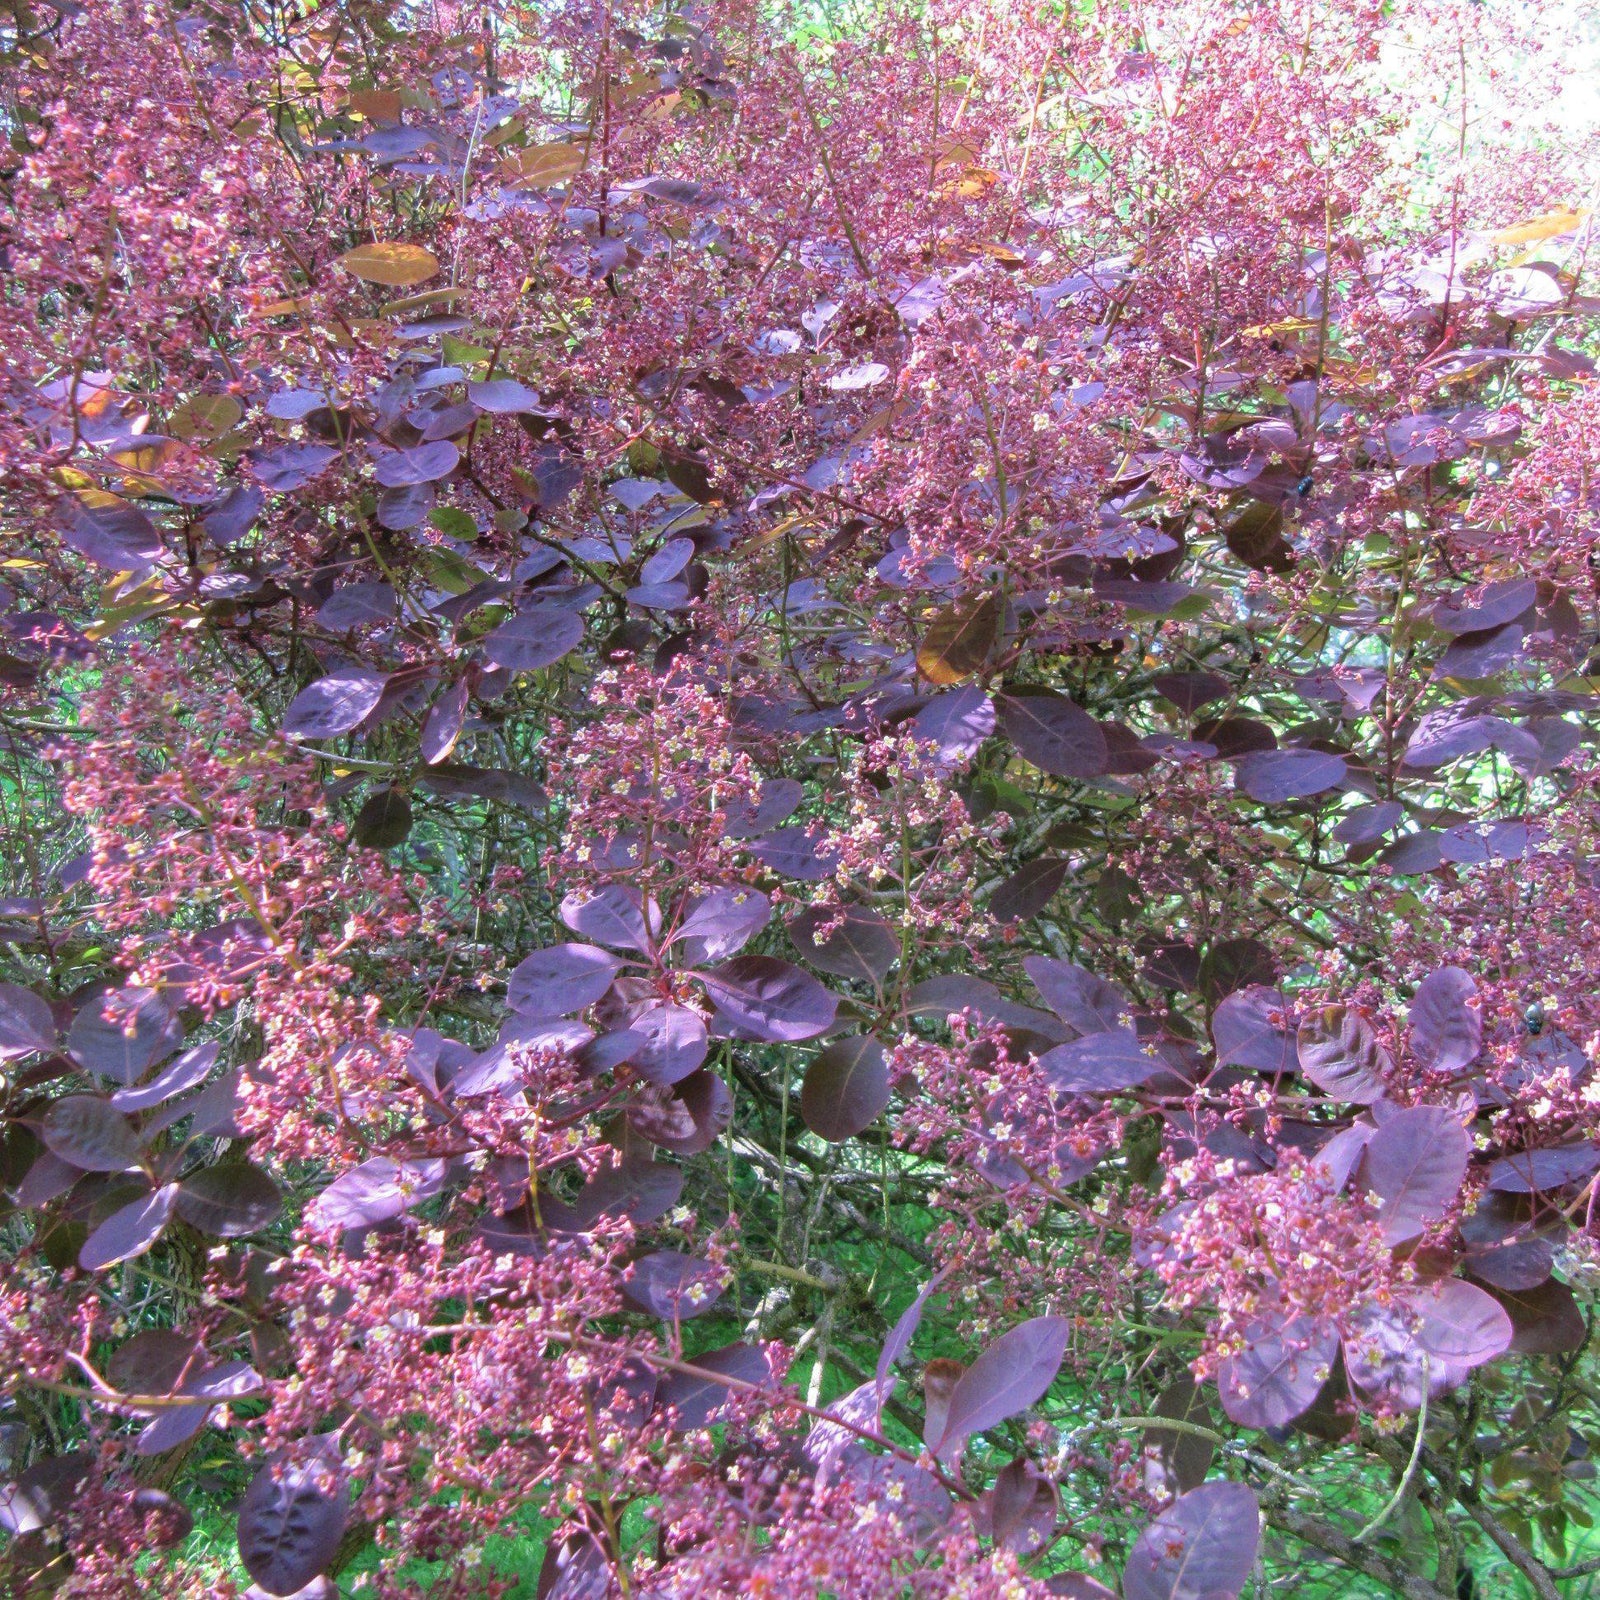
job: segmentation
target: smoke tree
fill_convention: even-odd
[[[2,1574],[15,1595],[1064,1596],[1214,1600],[1324,1582],[1347,1594],[1559,1593],[1582,1572],[1600,1395],[1589,1361],[1600,1187],[1600,812],[1596,784],[1600,387],[1594,382],[1593,127],[1573,105],[1559,17],[1456,0],[1144,0],[1132,7],[954,0],[848,8],[578,0],[6,0],[0,182],[0,828]]]

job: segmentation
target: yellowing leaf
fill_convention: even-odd
[[[1541,215],[1490,233],[1489,238],[1493,243],[1507,246],[1534,242],[1573,232],[1590,213],[1586,210],[1573,210],[1566,208],[1558,208]]]
[[[440,269],[438,259],[423,247],[396,241],[383,241],[356,247],[338,258],[339,265],[362,280],[390,286],[407,287],[424,281],[436,275]]]
[[[243,409],[237,399],[227,394],[202,394],[189,397],[175,408],[169,420],[169,431],[181,440],[211,439],[226,433],[242,419]]]
[[[369,90],[357,90],[350,93],[348,104],[351,110],[370,120],[397,122],[400,118],[402,106],[401,94],[397,91]]]
[[[447,305],[461,298],[468,292],[465,286],[453,286],[406,296],[386,303],[382,308],[382,314],[388,316],[408,314],[415,311]]]
[[[1317,325],[1312,320],[1301,317],[1292,317],[1279,322],[1248,327],[1242,331],[1246,337],[1270,337],[1288,333],[1305,331]]]
[[[586,153],[582,147],[565,143],[553,143],[533,147],[521,152],[515,163],[515,181],[522,186],[532,188],[547,188],[568,181],[585,167]]]
[[[932,620],[917,653],[917,666],[925,678],[937,685],[952,685],[976,672],[986,662],[999,628],[1000,606],[995,596],[985,595],[973,600],[959,601],[940,610]]]
[[[935,192],[936,198],[977,198],[999,181],[999,174],[991,169],[974,165],[965,168],[958,176],[943,184]]]
[[[148,441],[110,452],[109,459],[133,473],[143,476],[159,472],[173,461],[182,449],[178,440],[165,437],[152,437]]]

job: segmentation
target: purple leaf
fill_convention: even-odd
[[[1235,769],[1237,785],[1251,798],[1262,804],[1279,804],[1316,795],[1344,784],[1348,769],[1342,757],[1322,751],[1296,748],[1251,751],[1237,761]]]
[[[1420,829],[1401,836],[1383,848],[1376,860],[1395,875],[1412,875],[1435,871],[1443,864],[1442,833],[1429,829]]]
[[[587,1528],[568,1526],[549,1538],[537,1581],[536,1600],[608,1600],[613,1592],[611,1566],[601,1545]]]
[[[41,1121],[39,1132],[42,1142],[52,1154],[82,1170],[98,1172],[123,1172],[139,1164],[141,1145],[130,1124],[103,1099],[81,1095],[67,1097],[52,1103]]]
[[[1588,1324],[1570,1288],[1552,1278],[1531,1288],[1512,1290],[1497,1287],[1491,1292],[1512,1320],[1513,1334],[1510,1349],[1520,1354],[1563,1355],[1582,1349],[1588,1340]]]
[[[901,940],[890,922],[874,910],[854,905],[816,905],[802,912],[788,924],[789,935],[802,959],[813,967],[835,976],[880,984],[901,953]],[[820,941],[816,937],[818,929],[832,928]]]
[[[584,944],[564,944],[537,951],[523,960],[510,975],[507,988],[507,1005],[525,1017],[542,1019],[566,1016],[584,1009],[605,995],[621,966],[620,960],[598,947]]]
[[[1440,708],[1423,716],[1415,728],[1404,753],[1403,766],[1418,770],[1435,768],[1462,757],[1480,753],[1491,745],[1498,719],[1481,714],[1484,700],[1469,700]]]
[[[676,577],[694,556],[695,548],[693,540],[688,538],[675,538],[669,540],[647,560],[643,564],[640,570],[641,585],[652,586],[667,584]]]
[[[780,875],[804,882],[820,882],[832,876],[838,857],[838,849],[827,844],[827,831],[823,824],[813,824],[780,828],[749,846],[751,853]]]
[[[1479,1056],[1482,1044],[1482,1024],[1478,1013],[1467,1004],[1477,991],[1473,979],[1459,967],[1449,966],[1432,973],[1419,985],[1410,1009],[1410,1042],[1413,1053],[1429,1069],[1445,1073],[1459,1073]]]
[[[509,379],[491,379],[478,382],[469,382],[466,387],[468,401],[480,412],[495,414],[531,413],[538,407],[538,395],[519,382]]]
[[[445,438],[421,444],[409,449],[386,453],[377,460],[375,471],[376,480],[383,488],[400,488],[436,482],[449,476],[459,463],[460,454],[455,444]]]
[[[335,590],[317,611],[317,623],[332,632],[341,632],[355,627],[383,625],[393,620],[399,607],[393,587],[387,582],[371,580],[349,583]]]
[[[604,1217],[626,1217],[638,1227],[658,1219],[676,1206],[684,1185],[683,1168],[633,1156],[618,1165],[605,1167],[588,1182],[568,1206],[547,1198],[540,1200],[540,1219],[547,1228],[559,1232],[589,1232]]]
[[[1537,1193],[1561,1188],[1588,1176],[1600,1167],[1600,1146],[1588,1143],[1576,1143],[1519,1152],[1494,1160],[1488,1170],[1488,1185],[1491,1190],[1507,1193]]]
[[[235,484],[218,500],[204,518],[202,524],[207,536],[221,548],[227,548],[245,536],[259,516],[265,502],[260,489],[250,484]]]
[[[1336,1132],[1317,1152],[1311,1164],[1321,1169],[1336,1192],[1343,1190],[1376,1129],[1366,1124],[1357,1122]]]
[[[1152,1493],[1177,1494],[1203,1483],[1217,1450],[1214,1440],[1174,1428],[1149,1426],[1142,1435],[1144,1445],[1156,1449],[1158,1460],[1147,1465],[1146,1486]],[[1152,1416],[1215,1431],[1216,1419],[1190,1373],[1182,1369],[1163,1390],[1152,1410]]]
[[[192,1132],[220,1137],[235,1138],[243,1136],[236,1120],[239,1107],[240,1071],[236,1068],[210,1083],[189,1105]]]
[[[1339,1346],[1335,1326],[1306,1315],[1281,1323],[1263,1317],[1245,1330],[1245,1346],[1238,1354],[1225,1358],[1218,1367],[1217,1380],[1223,1408],[1232,1420],[1250,1428],[1275,1428],[1284,1426],[1310,1408],[1333,1366]]]
[[[644,584],[631,587],[625,592],[625,598],[631,605],[648,610],[674,611],[686,607],[691,599],[691,591],[686,583],[674,581],[656,584]]]
[[[740,887],[714,890],[695,901],[672,934],[668,944],[683,943],[685,958],[693,964],[721,960],[733,955],[766,926],[772,912],[768,896],[756,890]]]
[[[168,1184],[112,1213],[90,1233],[79,1251],[78,1265],[86,1270],[101,1270],[117,1263],[143,1255],[153,1246],[171,1216],[178,1186]]]
[[[764,834],[785,821],[801,804],[804,793],[802,785],[792,779],[767,779],[753,800],[736,796],[728,805],[725,814],[724,831],[727,837],[735,839],[752,839]]]
[[[1070,870],[1070,861],[1059,857],[1041,856],[1021,867],[991,892],[989,911],[1001,924],[1024,920],[1036,915],[1047,907],[1060,889]]]
[[[317,740],[341,736],[358,728],[376,708],[385,688],[386,680],[383,676],[360,668],[350,667],[331,672],[299,692],[286,711],[282,731],[288,738]]]
[[[833,1025],[838,1000],[813,978],[791,964],[775,957],[746,955],[697,974],[718,1008],[717,1027],[738,1029],[741,1036],[771,1042],[791,1042],[816,1037]],[[718,1037],[732,1036],[723,1030]]]
[[[801,1094],[801,1112],[807,1127],[829,1142],[840,1142],[859,1133],[874,1122],[890,1101],[890,1082],[883,1046],[875,1039],[864,1034],[831,1040],[808,1066]]]
[[[436,490],[430,482],[380,489],[376,499],[376,517],[380,526],[390,531],[403,531],[419,526],[434,510],[437,500]]]
[[[1015,1031],[1048,1043],[1066,1043],[1071,1030],[1048,1013],[1002,998],[994,985],[963,973],[945,973],[921,981],[913,986],[905,998],[905,1014],[914,1017],[929,1017],[942,1021],[967,1009],[986,1022],[995,1022]]]
[[[260,1467],[239,1505],[237,1536],[240,1559],[252,1579],[271,1596],[292,1596],[323,1573],[337,1554],[346,1523],[348,1503],[344,1477],[330,1449],[293,1461],[275,1456]]]
[[[1362,806],[1347,814],[1332,830],[1333,837],[1348,847],[1371,844],[1382,838],[1395,827],[1405,814],[1403,806],[1397,802],[1383,801]]]
[[[1024,959],[1023,968],[1050,1009],[1081,1034],[1092,1034],[1120,1028],[1130,1008],[1127,997],[1122,990],[1074,963],[1051,957],[1031,956]]]
[[[1392,1069],[1392,1061],[1377,1039],[1370,1025],[1355,1011],[1339,1004],[1315,1009],[1302,1020],[1297,1034],[1297,1056],[1302,1073],[1314,1084],[1334,1098],[1357,1104],[1371,1104],[1384,1097],[1386,1076]]]
[[[1396,1244],[1414,1238],[1445,1215],[1459,1195],[1472,1149],[1471,1139],[1454,1113],[1440,1106],[1420,1106],[1397,1112],[1380,1126],[1366,1148],[1364,1182],[1383,1199],[1380,1217],[1387,1243]]]
[[[213,1041],[196,1046],[172,1062],[147,1084],[132,1088],[119,1089],[110,1096],[110,1104],[119,1111],[126,1113],[146,1110],[163,1103],[204,1081],[218,1059],[221,1046]]]
[[[446,1165],[442,1158],[399,1163],[384,1157],[373,1158],[344,1173],[317,1196],[305,1210],[306,1222],[316,1229],[343,1231],[372,1226],[402,1215],[406,1210],[439,1192],[443,1184]]]
[[[165,1453],[188,1441],[203,1427],[213,1408],[210,1404],[199,1402],[191,1405],[164,1407],[138,1436],[134,1445],[135,1454],[146,1457]]]
[[[173,1390],[185,1372],[195,1363],[199,1346],[194,1338],[169,1329],[151,1328],[135,1334],[111,1356],[106,1373],[119,1392],[151,1395],[165,1395]]]
[[[95,1465],[95,1454],[85,1449],[62,1456],[45,1456],[23,1471],[13,1484],[0,1485],[0,1531],[14,1537],[36,1532],[57,1520],[76,1496]]]
[[[1513,579],[1489,584],[1481,592],[1476,603],[1463,605],[1459,594],[1438,601],[1432,609],[1430,621],[1441,631],[1453,635],[1482,632],[1516,620],[1536,604],[1539,586],[1531,579]]]
[[[1001,697],[999,704],[999,728],[1026,760],[1046,773],[1067,778],[1094,778],[1105,774],[1110,759],[1105,737],[1098,723],[1067,697],[1049,692]]]
[[[169,1057],[182,1043],[183,1027],[167,1000],[151,989],[127,988],[94,997],[77,1012],[67,1037],[67,1051],[79,1064],[98,1075],[129,1086],[152,1067]]]
[[[93,563],[111,572],[144,570],[161,558],[164,548],[159,531],[144,513],[125,501],[91,508],[70,497],[61,502],[64,524],[61,535],[63,541]]]
[[[730,1386],[718,1378],[734,1379],[744,1384],[767,1385],[772,1376],[768,1358],[761,1349],[743,1343],[735,1343],[693,1358],[692,1365],[709,1376],[684,1373],[668,1373],[657,1392],[657,1408],[674,1413],[671,1424],[677,1431],[705,1427],[712,1422],[729,1396]]]
[[[935,1453],[943,1461],[955,1456],[970,1434],[990,1428],[1034,1404],[1045,1394],[1059,1371],[1070,1338],[1071,1324],[1065,1317],[1046,1316],[1028,1320],[1007,1332],[983,1351],[956,1383]]]
[[[1298,1069],[1297,1044],[1283,1024],[1290,1005],[1279,988],[1254,984],[1229,994],[1217,1007],[1211,1023],[1218,1067],[1233,1065],[1275,1074],[1292,1073]]]
[[[1156,674],[1151,681],[1160,694],[1181,710],[1190,714],[1230,693],[1233,686],[1230,680],[1218,674],[1204,671],[1169,671]]]
[[[419,749],[425,762],[431,766],[446,760],[453,751],[463,729],[469,698],[468,684],[463,680],[449,687],[430,708],[424,721],[419,739]]]
[[[1255,1497],[1246,1485],[1219,1480],[1205,1483],[1183,1495],[1146,1527],[1134,1545],[1123,1573],[1123,1600],[1236,1600],[1254,1568],[1260,1537],[1260,1519]]]
[[[487,636],[483,642],[486,656],[491,664],[515,672],[539,670],[559,661],[583,641],[585,629],[581,613],[575,609],[551,604],[537,604],[525,608]]]
[[[1051,1088],[1066,1095],[1117,1093],[1138,1086],[1166,1069],[1166,1063],[1144,1052],[1135,1033],[1125,1028],[1089,1034],[1078,1040],[1052,1048],[1037,1060]]]
[[[648,956],[652,953],[661,930],[660,911],[653,900],[646,901],[639,891],[622,885],[609,884],[594,892],[580,890],[567,894],[559,908],[560,920],[570,929],[586,938],[613,949],[629,949]]]
[[[179,1216],[202,1233],[221,1238],[237,1237],[256,1232],[270,1225],[282,1211],[282,1198],[272,1178],[258,1167],[244,1161],[229,1161],[194,1172],[179,1185],[176,1206]]]
[[[875,1381],[880,1393],[886,1393],[889,1386],[893,1366],[907,1351],[919,1325],[927,1300],[938,1289],[949,1269],[945,1267],[938,1270],[921,1289],[912,1302],[898,1318],[885,1341],[876,1366]]]
[[[668,1004],[648,1007],[629,1020],[628,1031],[639,1039],[624,1058],[652,1083],[669,1085],[685,1079],[700,1068],[708,1051],[708,1037],[706,1025],[698,1013],[686,1007]]]
[[[1422,1319],[1414,1334],[1416,1344],[1435,1360],[1454,1368],[1473,1368],[1506,1352],[1514,1341],[1513,1321],[1499,1302],[1486,1291],[1458,1278],[1450,1278],[1428,1290],[1414,1290],[1407,1298]]]
[[[288,493],[300,488],[324,471],[340,454],[330,446],[312,443],[290,443],[271,449],[250,451],[245,458],[246,464],[258,483],[267,491]]]
[[[731,1094],[720,1075],[704,1067],[673,1087],[673,1093],[656,1102],[635,1107],[629,1114],[629,1126],[642,1137],[672,1153],[685,1156],[697,1154],[711,1148],[732,1119],[733,1104]]]
[[[1066,1572],[1044,1580],[1044,1590],[1046,1594],[1069,1600],[1117,1600],[1114,1592],[1086,1574],[1075,1572]]]
[[[1024,1558],[1036,1552],[1048,1542],[1055,1527],[1059,1505],[1059,1490],[1028,1458],[1019,1456],[1000,1471],[994,1484],[980,1502],[981,1521],[998,1546]]]
[[[624,1296],[635,1305],[669,1321],[687,1320],[709,1311],[720,1298],[726,1285],[724,1271],[710,1262],[671,1251],[662,1251],[645,1256],[634,1262],[623,1285]]]
[[[0,1061],[52,1049],[56,1040],[56,1027],[49,1005],[32,991],[10,983],[0,983]]]
[[[996,714],[993,702],[980,688],[968,686],[949,690],[930,699],[911,720],[910,729],[917,738],[937,744],[941,759],[950,763],[969,760],[995,731]]]

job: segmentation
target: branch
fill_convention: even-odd
[[[1469,1515],[1499,1548],[1515,1568],[1528,1580],[1539,1600],[1562,1600],[1551,1570],[1535,1556],[1478,1501],[1463,1497],[1461,1501]]]
[[[1350,1537],[1332,1525],[1308,1514],[1285,1507],[1267,1507],[1266,1516],[1270,1524],[1385,1585],[1404,1600],[1454,1600],[1430,1581],[1383,1556],[1367,1546],[1359,1545]]]

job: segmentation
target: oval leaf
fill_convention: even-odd
[[[1471,1155],[1471,1139],[1454,1113],[1441,1107],[1420,1106],[1398,1112],[1382,1123],[1366,1148],[1364,1173],[1366,1182],[1383,1200],[1380,1216],[1386,1242],[1397,1243],[1416,1237],[1431,1223],[1441,1219],[1458,1197]]]
[[[1246,1427],[1273,1428],[1284,1426],[1310,1408],[1330,1372],[1338,1350],[1338,1334],[1332,1324],[1322,1324],[1306,1315],[1277,1326],[1264,1319],[1247,1328],[1244,1349],[1220,1362],[1216,1376],[1223,1408],[1230,1418]]]
[[[1478,1012],[1467,1004],[1477,991],[1473,979],[1462,968],[1451,966],[1432,973],[1418,986],[1409,1014],[1411,1050],[1421,1062],[1434,1071],[1460,1073],[1477,1058],[1482,1046],[1482,1024]]]
[[[323,739],[341,736],[358,728],[377,706],[386,682],[381,675],[357,668],[346,668],[328,674],[302,690],[290,704],[285,714],[282,730],[286,737],[298,739]]]
[[[128,988],[93,998],[77,1012],[67,1038],[67,1052],[86,1069],[122,1085],[132,1085],[148,1070],[171,1055],[182,1042],[183,1028],[168,1002],[152,989]]]
[[[491,664],[514,672],[540,670],[560,660],[584,640],[583,616],[576,610],[554,605],[534,605],[526,608],[488,635],[484,641],[485,653]]]
[[[78,1265],[87,1270],[101,1270],[114,1264],[141,1256],[153,1246],[172,1214],[177,1186],[169,1184],[115,1211],[90,1233],[79,1252]]]
[[[801,1113],[808,1127],[828,1142],[839,1142],[858,1133],[874,1122],[890,1101],[890,1084],[884,1049],[877,1040],[865,1035],[833,1040],[814,1059],[807,1070],[801,1094]]]
[[[11,983],[0,983],[0,1061],[53,1049],[56,1037],[56,1027],[48,1004],[33,992]]]
[[[441,268],[437,258],[426,248],[397,241],[384,241],[359,246],[338,257],[340,267],[364,281],[395,287],[406,287],[423,282],[437,274]]]
[[[942,686],[956,683],[980,669],[987,659],[998,632],[1002,609],[995,595],[985,595],[975,599],[955,603],[938,612],[931,621],[917,654],[917,667],[929,681]]]
[[[526,1018],[557,1018],[581,1011],[605,995],[622,964],[619,959],[593,945],[567,944],[536,951],[515,967],[508,980],[507,1004]]]
[[[1045,1394],[1059,1371],[1070,1338],[1071,1323],[1064,1317],[1047,1316],[1028,1320],[1000,1337],[977,1358],[956,1383],[950,1397],[949,1409],[935,1454],[944,1460],[957,1453],[969,1434],[992,1427],[1034,1404]]]
[[[998,710],[1000,729],[1025,759],[1046,773],[1067,778],[1094,778],[1107,773],[1110,758],[1105,736],[1099,724],[1068,697],[1046,692],[1001,697]]]
[[[1124,1600],[1236,1600],[1254,1568],[1260,1537],[1260,1517],[1255,1497],[1247,1486],[1221,1480],[1205,1483],[1183,1495],[1143,1530],[1132,1551],[1123,1575]]]
[[[240,1559],[252,1579],[271,1596],[288,1596],[305,1587],[326,1570],[337,1552],[346,1524],[347,1500],[343,1478],[334,1463],[322,1455],[303,1461],[268,1460],[256,1474],[239,1505],[237,1536]]]
[[[270,1225],[282,1211],[282,1199],[276,1184],[263,1170],[247,1162],[231,1161],[194,1172],[179,1185],[176,1206],[179,1216],[203,1233],[223,1239],[254,1233]]]
[[[890,922],[874,910],[854,905],[812,906],[788,923],[790,937],[803,960],[815,968],[835,976],[879,985],[901,953],[901,940]]]
[[[765,956],[740,956],[715,968],[697,974],[720,1010],[716,1022],[739,1030],[739,1036],[772,1042],[790,1042],[816,1037],[833,1025],[838,1000],[813,978],[784,960]]]
[[[104,1100],[92,1096],[70,1096],[51,1104],[39,1128],[41,1140],[52,1154],[85,1171],[118,1172],[137,1166],[141,1154],[139,1141],[129,1123]]]
[[[1317,750],[1284,748],[1253,751],[1240,758],[1235,767],[1237,785],[1252,799],[1263,804],[1280,804],[1320,794],[1343,784],[1347,776],[1346,762],[1340,756]]]
[[[1295,1053],[1304,1076],[1332,1097],[1356,1104],[1371,1104],[1384,1097],[1386,1077],[1393,1064],[1368,1023],[1358,1013],[1342,1005],[1330,1005],[1314,1010],[1300,1023]]]

